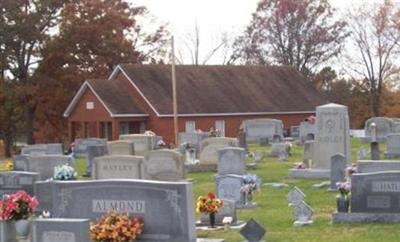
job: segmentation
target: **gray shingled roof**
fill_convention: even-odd
[[[203,66],[177,65],[176,69],[178,100],[178,113],[185,114],[249,113],[254,112],[289,112],[314,111],[316,106],[327,103],[307,79],[292,67],[284,66]],[[120,64],[122,69],[136,85],[159,114],[172,114],[172,109],[171,65],[150,65]]]

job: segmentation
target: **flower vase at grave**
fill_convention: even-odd
[[[209,212],[209,216],[210,226],[211,228],[215,228],[215,212],[211,212],[210,214]]]
[[[252,204],[253,196],[252,192],[246,192],[245,194],[244,192],[245,200],[245,205],[250,205]]]
[[[17,220],[15,223],[16,235],[17,233],[18,238],[22,239],[26,239],[29,233],[30,225],[30,221],[27,219],[20,219],[22,220]]]
[[[340,195],[336,197],[337,207],[337,211],[340,212],[347,213],[349,210],[349,204],[350,206],[348,196],[344,195]]]
[[[13,220],[0,220],[0,241],[15,242],[16,242],[16,236],[15,225],[15,221]]]

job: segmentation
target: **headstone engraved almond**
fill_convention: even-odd
[[[115,180],[75,181],[55,181],[53,184],[53,216],[56,218],[87,218],[93,221],[110,210],[114,210],[132,215],[142,219],[145,223],[145,229],[140,239],[147,242],[154,241],[176,242],[179,241],[195,242],[196,240],[194,207],[192,183],[186,182],[167,182],[144,180],[119,179]]]

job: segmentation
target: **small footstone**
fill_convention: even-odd
[[[246,224],[240,231],[240,233],[247,241],[252,242],[259,242],[264,235],[265,235],[266,231],[261,225],[257,223],[254,219],[250,219]]]

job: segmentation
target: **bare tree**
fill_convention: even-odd
[[[395,76],[399,74],[399,67],[396,63],[397,62],[400,40],[400,13],[399,8],[394,5],[391,0],[386,0],[378,5],[365,5],[349,13],[349,22],[352,33],[350,39],[354,46],[354,50],[349,53],[348,58],[351,62],[348,67],[351,72],[355,76],[354,79],[363,79],[362,86],[369,92],[371,107],[371,111],[374,116],[378,116],[381,114],[380,110],[381,98],[384,88],[393,80]]]
[[[193,32],[188,32],[181,41],[184,48],[178,48],[177,59],[178,63],[182,64],[189,63],[195,65],[204,65],[208,63],[211,59],[217,55],[220,55],[222,59],[221,64],[226,64],[228,61],[228,56],[230,56],[229,50],[230,50],[229,38],[227,33],[223,33],[214,38],[211,39],[212,44],[211,48],[205,48],[203,52],[204,45],[201,44],[203,39],[201,38],[201,34],[200,27],[196,21]]]

